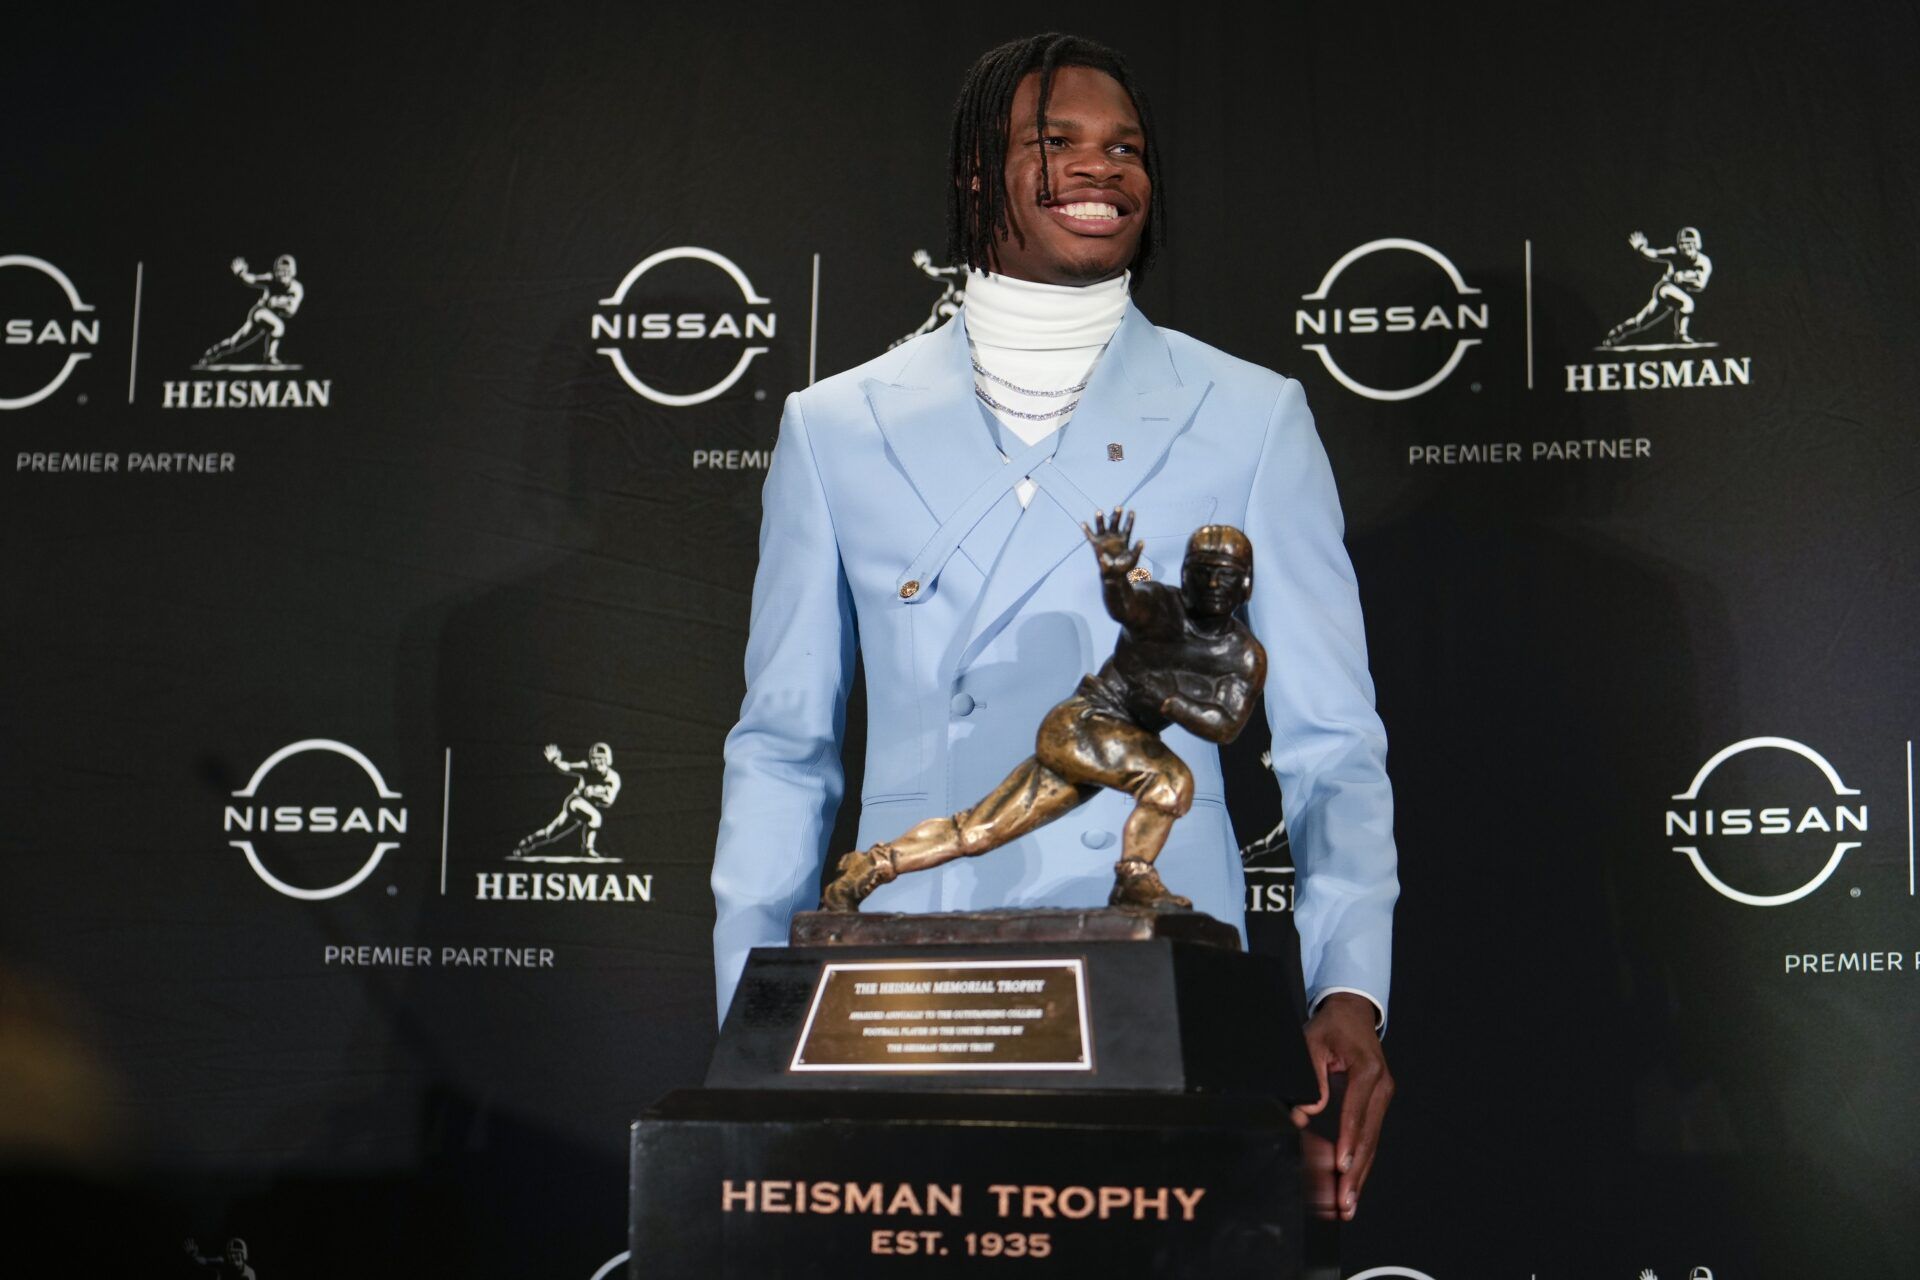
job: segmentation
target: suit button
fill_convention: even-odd
[[[964,691],[954,695],[950,703],[952,714],[963,717],[969,715],[976,705],[975,699]]]
[[[1081,840],[1086,847],[1097,850],[1106,848],[1113,844],[1115,838],[1112,832],[1101,830],[1090,830],[1082,833]]]
[[[920,583],[916,580],[909,580],[900,586],[899,595],[903,600],[913,598],[920,591]]]

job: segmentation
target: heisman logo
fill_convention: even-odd
[[[255,1280],[256,1272],[249,1264],[250,1251],[246,1241],[238,1237],[229,1238],[222,1252],[213,1256],[200,1254],[198,1242],[190,1236],[183,1241],[184,1262],[187,1266],[211,1269],[215,1275],[231,1276],[238,1280]]]
[[[606,743],[595,743],[589,750],[587,760],[568,762],[557,744],[548,744],[543,750],[544,757],[559,773],[575,778],[573,789],[551,821],[521,839],[509,856],[512,860],[550,862],[621,862],[596,848],[597,838],[604,825],[604,811],[613,806],[622,785],[619,773],[612,768],[612,750]],[[578,833],[578,849],[556,847],[563,837]]]
[[[169,380],[163,384],[163,408],[312,408],[330,405],[332,379],[295,379],[288,376],[304,366],[284,360],[282,346],[291,325],[306,299],[307,286],[299,277],[295,258],[281,253],[266,271],[252,272],[246,259],[238,256],[229,263],[229,273],[242,285],[257,291],[240,325],[228,336],[208,347],[191,368],[225,374],[257,374],[265,377]]]
[[[280,351],[289,320],[297,314],[307,288],[297,277],[297,263],[291,255],[279,255],[269,272],[251,272],[245,258],[234,258],[229,271],[243,284],[261,290],[242,324],[233,334],[208,348],[194,368],[225,371],[265,371],[298,370],[302,366],[283,362]],[[240,352],[263,340],[264,363],[235,363]]]
[[[247,837],[228,840],[229,845],[242,851],[256,875],[277,893],[312,902],[338,897],[360,886],[373,872],[387,853],[401,845],[399,840],[376,839],[371,852],[357,870],[336,883],[318,888],[303,888],[287,882],[269,870],[252,837],[264,833],[334,835],[361,832],[372,836],[405,835],[409,816],[404,806],[338,804],[276,804],[265,801],[261,793],[274,771],[291,760],[313,753],[343,757],[359,768],[379,801],[399,801],[403,795],[388,786],[378,768],[360,750],[330,739],[308,739],[289,744],[272,753],[259,766],[246,786],[232,793],[234,798],[253,803],[225,807],[224,828],[230,835],[237,832]],[[311,778],[304,778],[303,789],[314,785]]]
[[[1731,844],[1731,837],[1766,839],[1820,833],[1819,844],[1833,837],[1832,848],[1817,871],[1795,889],[1755,894],[1735,887],[1709,867],[1698,844],[1673,846],[1673,851],[1686,855],[1701,878],[1721,896],[1746,905],[1764,907],[1780,906],[1805,898],[1826,883],[1838,868],[1845,854],[1864,842],[1837,838],[1848,831],[1867,832],[1869,806],[1835,803],[1830,806],[1800,803],[1763,807],[1721,807],[1670,809],[1665,814],[1666,836],[1716,837],[1721,848]],[[1696,802],[1713,774],[1730,760],[1749,752],[1775,749],[1810,762],[1834,797],[1858,797],[1860,790],[1846,786],[1833,765],[1807,745],[1782,737],[1756,737],[1739,741],[1718,752],[1704,763],[1686,790],[1672,797],[1675,802]]]
[[[608,816],[622,789],[621,775],[613,767],[613,750],[605,741],[590,745],[584,759],[569,761],[558,744],[547,744],[542,753],[548,765],[573,784],[551,819],[519,839],[505,860],[518,864],[584,864],[575,869],[476,873],[475,899],[479,901],[589,902],[651,903],[653,896],[653,875],[599,870],[625,861],[598,845]]]
[[[746,342],[731,368],[703,389],[682,393],[665,391],[637,374],[623,345],[596,346],[594,351],[609,358],[620,377],[634,392],[655,403],[672,407],[694,406],[717,398],[739,382],[755,358],[771,349],[766,345],[751,345],[754,339],[774,340],[778,323],[769,298],[760,294],[739,266],[719,254],[701,247],[678,247],[655,252],[628,271],[612,295],[599,301],[602,308],[631,308],[639,302],[635,292],[643,278],[660,267],[686,260],[717,268],[747,308],[737,313],[728,309],[731,299],[717,302],[718,310],[703,302],[698,310],[663,306],[642,311],[633,309],[597,313],[591,317],[590,337],[618,343],[661,344],[671,347],[731,338]],[[674,296],[685,297],[687,287],[678,284]],[[676,359],[670,363],[704,364]]]
[[[1595,349],[1604,353],[1634,353],[1627,359],[1565,365],[1567,393],[1751,386],[1751,356],[1713,358],[1693,355],[1720,346],[1694,335],[1692,325],[1713,274],[1713,262],[1702,249],[1702,234],[1696,227],[1680,227],[1671,246],[1655,248],[1646,233],[1635,229],[1626,241],[1631,251],[1662,269],[1640,311],[1612,326]]]
[[[1696,340],[1689,331],[1697,300],[1706,291],[1712,272],[1712,261],[1701,249],[1702,237],[1695,227],[1682,227],[1676,235],[1674,246],[1655,249],[1643,232],[1636,230],[1629,237],[1629,246],[1642,257],[1665,268],[1645,305],[1633,316],[1614,326],[1602,341],[1602,349],[1653,350],[1688,349],[1718,345]],[[1627,341],[1672,316],[1672,341],[1655,340],[1630,346]]]
[[[1326,341],[1302,342],[1302,349],[1318,354],[1328,373],[1341,385],[1363,397],[1383,401],[1409,400],[1429,392],[1450,377],[1469,349],[1484,339],[1465,336],[1469,329],[1483,334],[1489,327],[1489,304],[1463,301],[1478,296],[1482,290],[1468,285],[1453,263],[1433,247],[1411,239],[1387,238],[1368,242],[1344,254],[1329,269],[1316,289],[1302,297],[1304,302],[1327,302],[1344,273],[1362,260],[1379,253],[1410,253],[1438,270],[1455,297],[1451,307],[1421,297],[1424,307],[1411,301],[1385,305],[1339,306],[1295,309],[1296,336],[1343,336],[1343,350],[1359,351],[1354,337],[1366,336],[1369,342],[1380,336],[1437,332],[1455,337],[1450,351],[1441,359],[1437,369],[1409,385],[1386,388],[1370,385],[1339,364]]]
[[[1277,787],[1271,787],[1262,798],[1271,800],[1257,810],[1257,822],[1267,827],[1264,833],[1242,846],[1240,852],[1247,892],[1246,910],[1249,914],[1291,911],[1294,907],[1296,870],[1292,861],[1289,837]],[[1261,752],[1259,760],[1262,773],[1269,783],[1273,779],[1271,749]]]
[[[44,302],[63,299],[69,315],[44,318],[14,315],[5,318],[5,347],[53,347],[54,360],[40,365],[50,371],[37,387],[16,391],[11,376],[12,357],[8,361],[8,379],[0,382],[0,410],[22,409],[37,404],[57,392],[67,381],[81,361],[91,358],[100,340],[100,320],[88,317],[96,308],[83,302],[73,281],[57,267],[43,259],[29,255],[11,254],[0,256],[0,269],[17,268],[33,272],[57,288],[57,293],[29,277],[18,273],[7,278],[11,287],[6,304],[8,311],[27,304],[38,311]],[[22,284],[31,290],[32,303],[22,296]]]
[[[932,331],[961,311],[969,270],[963,265],[943,267],[934,265],[930,252],[922,249],[912,253],[912,264],[928,277],[942,286],[942,291],[932,305],[928,316],[917,328],[889,343],[889,350]]]

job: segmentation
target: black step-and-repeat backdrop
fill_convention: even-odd
[[[708,885],[723,738],[735,713],[763,478],[784,395],[942,320],[959,301],[940,258],[947,104],[965,66],[988,45],[1046,26],[1077,26],[1130,52],[1160,111],[1170,252],[1136,295],[1151,318],[1304,381],[1342,488],[1392,754],[1403,868],[1390,1055],[1402,1086],[1345,1263],[1379,1278],[1916,1275],[1920,905],[1915,889],[1911,745],[1920,732],[1917,303],[1913,7],[1179,6],[1127,16],[996,5],[951,9],[488,4],[369,12],[262,5],[8,18],[0,83],[0,523],[5,1166],[80,1215],[14,1223],[15,1239],[54,1233],[75,1262],[133,1251],[185,1274],[595,1276],[623,1250],[624,1127],[646,1101],[700,1078],[714,1029]],[[1254,741],[1232,761],[1256,944],[1286,950],[1293,879]]]

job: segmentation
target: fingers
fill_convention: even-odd
[[[1089,540],[1097,542],[1111,536],[1124,545],[1131,540],[1135,519],[1134,513],[1115,506],[1111,513],[1096,511],[1091,526],[1083,523],[1081,527]]]
[[[1309,1024],[1306,1033],[1307,1046],[1318,1086],[1318,1098],[1314,1103],[1295,1106],[1292,1110],[1296,1126],[1305,1127],[1309,1118],[1318,1115],[1326,1109],[1331,1097],[1329,1081],[1329,1064],[1330,1051],[1324,1043],[1324,1035],[1317,1032],[1313,1025]]]
[[[1357,1056],[1363,1059],[1349,1070],[1346,1096],[1342,1104],[1336,1154],[1336,1165],[1340,1172],[1339,1211],[1343,1220],[1350,1220],[1357,1210],[1357,1203],[1377,1151],[1379,1134],[1395,1087],[1382,1055],[1377,1052]]]
[[[1136,563],[1142,555],[1144,551],[1144,541],[1135,544],[1132,548],[1130,558]]]

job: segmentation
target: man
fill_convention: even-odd
[[[1169,891],[1153,866],[1176,821],[1191,809],[1192,771],[1160,741],[1159,732],[1174,723],[1215,744],[1232,742],[1245,726],[1266,673],[1265,651],[1234,614],[1250,596],[1254,551],[1242,532],[1227,526],[1205,525],[1189,539],[1179,591],[1135,576],[1142,547],[1130,545],[1133,519],[1116,511],[1111,522],[1098,514],[1087,535],[1095,550],[1107,612],[1122,628],[1109,661],[1040,722],[1035,751],[982,801],[950,817],[929,819],[902,836],[845,856],[821,900],[825,910],[851,912],[882,883],[963,857],[983,855],[1068,813],[1107,787],[1130,794],[1136,805],[1127,818],[1109,906],[1190,909],[1192,900]]]
[[[604,809],[612,807],[621,787],[620,774],[611,768],[611,749],[605,742],[591,745],[587,761],[567,762],[558,744],[548,744],[543,750],[544,757],[562,774],[578,775],[574,788],[557,815],[543,827],[521,839],[509,857],[518,860],[528,859],[533,850],[551,843],[568,832],[577,829],[583,830],[583,857],[588,860],[610,860],[596,849],[597,836],[604,824]]]
[[[230,265],[233,274],[245,284],[261,288],[261,292],[240,329],[208,350],[197,363],[196,368],[210,368],[262,338],[266,339],[264,354],[269,366],[281,366],[280,345],[286,330],[286,320],[296,314],[304,298],[305,287],[296,277],[296,263],[291,255],[282,255],[275,260],[271,273],[250,273],[245,258],[235,258]]]
[[[1670,313],[1674,315],[1674,342],[1691,346],[1695,341],[1690,333],[1690,321],[1697,305],[1695,299],[1707,286],[1712,270],[1711,260],[1701,250],[1701,234],[1696,228],[1684,227],[1677,232],[1675,246],[1659,249],[1651,248],[1647,235],[1637,230],[1629,236],[1629,245],[1644,258],[1665,265],[1665,271],[1655,286],[1647,304],[1636,314],[1612,328],[1603,340],[1602,347],[1616,347],[1626,338],[1653,325]]]
[[[841,788],[840,739],[857,638],[866,666],[869,730],[858,844],[867,846],[984,795],[1033,749],[1035,725],[1113,648],[1119,630],[1086,563],[1082,523],[1098,510],[1135,509],[1144,576],[1172,573],[1191,532],[1210,521],[1244,529],[1265,566],[1246,608],[1252,631],[1272,656],[1265,696],[1299,879],[1296,915],[1311,1013],[1305,1035],[1324,1090],[1295,1122],[1326,1108],[1329,1070],[1349,1078],[1335,1152],[1337,1212],[1352,1217],[1392,1087],[1376,1029],[1384,1024],[1395,878],[1384,734],[1373,708],[1359,607],[1330,470],[1297,383],[1149,323],[1126,298],[1128,275],[1152,260],[1165,200],[1148,110],[1118,54],[1075,36],[1044,35],[991,50],[968,74],[955,110],[949,191],[949,257],[972,267],[962,313],[940,328],[789,398],[767,481],[740,722],[727,739],[722,817],[714,874],[718,1004],[724,1014],[750,947],[783,944],[792,914],[812,907]],[[1111,848],[1128,820],[1127,796],[1108,790],[985,858],[964,858],[877,887],[866,903],[880,911],[1105,905],[1112,886]],[[1203,911],[1244,927],[1244,884],[1214,747],[1176,723],[1163,738],[1192,771],[1192,809],[1170,830],[1157,864]]]

